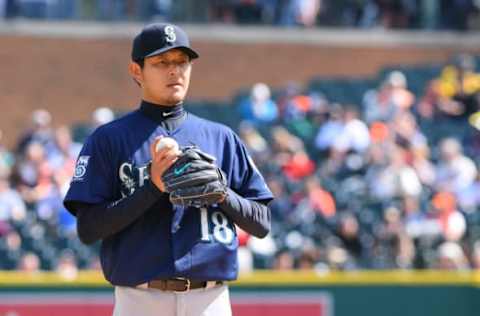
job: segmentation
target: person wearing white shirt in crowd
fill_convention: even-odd
[[[440,142],[440,160],[436,172],[436,189],[457,193],[461,192],[472,185],[477,176],[477,168],[474,162],[469,158],[463,154],[462,146],[459,141],[453,138],[446,138]]]

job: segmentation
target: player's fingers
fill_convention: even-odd
[[[178,158],[178,157],[175,151],[172,150],[165,154],[160,157],[157,157],[156,162],[160,166],[165,169],[172,165]]]
[[[156,148],[158,143],[162,137],[163,136],[158,136],[150,145],[150,152],[152,160],[154,160],[157,155]]]
[[[159,172],[162,174],[175,163],[178,159],[178,157],[170,157],[162,161],[162,163],[159,167]]]
[[[175,149],[171,149],[169,150],[164,151],[166,152],[158,153],[158,151],[154,157],[153,156],[152,162],[160,172],[161,174],[165,170],[169,168],[178,158],[178,154]]]

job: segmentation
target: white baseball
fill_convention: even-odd
[[[173,148],[176,152],[179,152],[179,146],[177,142],[173,138],[169,137],[163,137],[158,142],[155,149],[156,151],[157,152],[164,148],[166,146]]]

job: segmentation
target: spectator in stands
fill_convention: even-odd
[[[256,0],[238,0],[233,2],[234,6],[233,10],[236,22],[239,24],[261,24],[263,16],[263,10],[262,1]]]
[[[445,138],[440,144],[440,159],[437,166],[435,184],[435,188],[440,191],[459,193],[471,186],[477,177],[477,169],[474,162],[463,153],[462,146],[459,141],[453,138]]]
[[[343,129],[344,125],[343,118],[343,107],[339,104],[332,104],[329,112],[329,116],[326,122],[319,127],[317,134],[315,138],[315,148],[322,152],[327,152],[332,146],[336,137],[340,134]]]
[[[336,215],[336,206],[335,201],[331,193],[325,190],[320,184],[320,183],[316,177],[313,176],[306,179],[305,183],[306,193],[307,194],[306,198],[308,199],[311,209],[325,218],[330,218]]]
[[[432,213],[437,222],[444,240],[459,242],[465,235],[467,224],[464,216],[457,208],[457,200],[454,194],[447,192],[438,192],[432,198],[431,203]]]
[[[363,255],[364,257],[366,251],[365,246],[362,241],[361,236],[360,227],[357,218],[353,214],[349,213],[345,213],[340,216],[336,232],[341,241],[343,248],[348,252],[350,259],[355,261],[355,265],[359,266]]]
[[[435,167],[430,159],[430,149],[427,143],[423,145],[417,146],[410,150],[411,156],[411,165],[415,171],[422,185],[428,187],[433,187],[434,182],[436,177],[436,172]]]
[[[315,247],[309,247],[311,248],[307,248],[303,249],[299,256],[296,264],[296,268],[299,270],[314,270],[319,259],[320,254],[319,253],[319,249]]]
[[[352,106],[346,106],[343,112],[340,130],[334,135],[332,135],[330,149],[326,161],[320,165],[320,173],[323,177],[334,176],[341,173],[345,175],[351,173],[358,172],[363,166],[363,155],[370,146],[370,134],[368,128],[365,123],[358,118],[358,112],[356,108]],[[326,131],[327,135],[323,135],[323,137],[327,136],[331,132]],[[321,130],[320,133],[326,132]]]
[[[328,102],[324,96],[316,92],[309,92],[311,93],[302,92],[299,84],[295,82],[289,82],[285,88],[281,90],[277,98],[277,102],[279,111],[279,117],[284,126],[297,136],[301,138],[306,142],[309,142],[313,139],[318,128],[318,124],[322,122],[328,110]]]
[[[464,270],[469,269],[469,263],[464,251],[460,245],[454,242],[445,242],[440,245],[437,250],[437,256],[436,260],[433,265],[433,268],[445,270]]]
[[[315,164],[313,160],[312,161],[305,151],[299,151],[301,152],[292,153],[285,162],[282,166],[283,172],[288,179],[292,181],[297,181],[302,179],[310,175],[312,175],[315,170]]]
[[[439,0],[441,13],[440,20],[440,25],[442,29],[454,30],[461,31],[466,31],[469,27],[468,23],[470,17],[474,11],[474,1],[470,0],[457,1],[447,0]]]
[[[392,28],[399,28],[403,29],[408,28],[413,25],[413,21],[419,14],[419,9],[416,1],[400,0],[376,0],[379,6],[382,13],[381,20],[384,27],[389,29]]]
[[[7,251],[12,252],[20,251],[21,250],[22,242],[22,238],[18,232],[13,229],[9,231],[5,237],[5,242]]]
[[[278,8],[278,24],[282,26],[296,26],[311,27],[316,24],[317,17],[321,9],[322,0],[287,0],[285,1],[281,1],[277,4]]]
[[[32,252],[25,252],[21,257],[18,263],[16,270],[18,270],[25,273],[32,273],[39,272],[40,270],[40,261],[39,256]]]
[[[53,222],[57,221],[58,212],[63,209],[62,196],[59,188],[55,179],[56,172],[47,159],[44,147],[39,142],[32,142],[27,146],[25,158],[18,163],[15,169],[14,179],[15,187],[20,193],[22,197],[27,203],[31,204],[38,217],[44,220]]]
[[[480,241],[478,240],[474,243],[473,247],[473,251],[471,257],[471,265],[473,269],[478,270],[480,269]]]
[[[283,249],[276,253],[274,261],[273,268],[274,270],[285,271],[293,270],[294,268],[294,259],[291,253],[288,249]]]
[[[312,174],[315,170],[315,164],[306,153],[304,144],[302,140],[288,132],[285,128],[278,126],[272,129],[272,137],[273,161],[275,161],[281,169],[284,175],[291,181],[298,181],[303,178]]]
[[[401,212],[395,207],[392,206],[385,209],[384,214],[384,221],[379,230],[379,241],[385,243],[388,249],[387,259],[388,261],[387,265],[391,268],[409,269],[413,267],[415,256],[415,247],[413,241],[407,233],[406,228],[402,219]]]
[[[462,213],[457,210],[455,198],[453,194],[446,192],[441,192],[434,195],[427,212],[421,212],[417,210],[419,206],[412,206],[410,210],[406,209],[406,231],[409,236],[414,239],[418,247],[417,257],[424,267],[431,267],[437,264],[432,262],[431,253],[440,241],[459,242],[464,237],[466,230],[466,220]]]
[[[422,120],[430,121],[436,118],[440,117],[444,114],[449,115],[456,115],[456,111],[451,110],[452,107],[441,98],[438,92],[439,90],[439,84],[438,79],[430,81],[425,88],[425,91],[418,104],[416,110]]]
[[[245,121],[240,124],[239,129],[239,134],[242,140],[243,140],[253,159],[257,164],[261,164],[265,163],[270,160],[270,154],[271,156],[269,145],[266,140],[253,125],[246,121]]]
[[[271,123],[278,119],[278,112],[277,105],[271,97],[270,88],[266,84],[262,83],[257,83],[252,87],[249,98],[245,100],[243,100],[239,106],[239,110],[241,114],[243,119],[248,121],[253,124],[258,125],[266,123]]]
[[[346,106],[343,115],[343,127],[339,134],[334,137],[333,144],[333,149],[339,152],[346,153],[350,151],[361,153],[365,152],[368,148],[370,144],[370,136],[368,128],[364,122],[360,120],[358,110],[353,106]]]
[[[321,8],[321,0],[297,0],[293,2],[295,2],[296,16],[296,21],[298,25],[305,27],[313,27],[316,23],[317,16]]]
[[[10,187],[10,184],[7,178],[0,177],[0,222],[19,222],[24,220],[26,216],[26,206],[23,200],[18,192]]]
[[[398,71],[392,71],[388,76],[387,81],[391,88],[390,93],[390,98],[392,103],[396,105],[396,107],[400,109],[400,111],[405,111],[411,108],[415,101],[415,97],[413,93],[408,89],[406,76],[402,72]]]
[[[293,0],[282,0],[278,2],[276,10],[276,23],[281,26],[294,26],[296,22],[295,7],[295,1]]]
[[[479,110],[479,103],[478,96],[480,92],[480,74],[475,72],[476,63],[473,56],[466,54],[460,54],[453,57],[451,62],[442,70],[441,75],[430,82],[422,99],[419,105],[418,111],[421,116],[427,119],[438,118],[457,118],[463,121],[472,114]]]
[[[4,237],[5,243],[6,256],[0,259],[0,266],[4,269],[9,269],[7,270],[15,269],[17,266],[22,254],[22,238],[18,232],[14,229],[10,229]]]
[[[255,267],[261,269],[266,269],[272,267],[275,254],[277,251],[277,246],[272,236],[273,235],[269,235],[262,239],[257,238],[252,236],[248,240],[247,245],[253,256],[254,264]]]
[[[326,257],[327,261],[328,269],[334,271],[344,271],[355,270],[360,269],[353,260],[346,249],[340,246],[336,245],[331,245],[333,246],[328,247]]]
[[[297,260],[305,252],[309,253],[316,252],[317,243],[322,242],[333,235],[331,231],[335,225],[336,217],[336,206],[332,194],[321,187],[316,177],[310,176],[306,182],[305,186],[289,196],[288,202],[291,206],[291,209],[285,209],[285,220],[280,224],[275,225],[276,230],[273,236],[278,240],[282,240],[285,236],[285,242],[294,253]],[[320,258],[315,255],[315,262]]]
[[[20,139],[18,143],[17,152],[23,154],[30,143],[34,142],[38,143],[44,147],[48,152],[52,149],[54,145],[54,132],[51,125],[52,119],[51,114],[47,110],[43,109],[38,109],[33,112],[31,118],[31,122],[32,126],[31,129],[27,130],[24,134]]]
[[[278,107],[280,111],[283,121],[287,123],[293,120],[305,118],[308,112],[312,110],[313,105],[313,101],[311,97],[302,93],[301,88],[299,83],[295,82],[289,82],[285,88],[281,91],[278,97]]]
[[[290,193],[285,184],[286,180],[280,174],[275,177],[271,177],[268,181],[268,186],[276,198],[272,202],[269,206],[271,210],[272,222],[272,234],[277,242],[283,238],[288,231],[292,230],[298,221],[296,217],[296,206],[298,202],[295,200],[299,200],[302,198],[291,194]]]
[[[439,2],[441,1],[435,0],[422,0],[420,6],[420,27],[424,29],[432,30],[436,29],[440,26],[439,23],[439,19],[440,7]]]
[[[458,204],[460,208],[463,212],[472,214],[476,213],[478,208],[480,205],[480,175],[478,172],[475,181],[471,185],[457,193],[456,194],[458,200]]]
[[[48,169],[48,164],[46,157],[45,149],[41,143],[37,142],[31,142],[27,145],[23,159],[17,161],[13,171],[14,184],[17,190],[19,190],[23,197],[27,202],[31,202],[35,199],[30,193],[29,189],[33,188],[37,185],[39,178],[39,173],[42,166]]]
[[[70,250],[67,249],[62,252],[59,257],[57,265],[55,269],[56,273],[63,279],[69,280],[73,280],[77,277],[78,273],[78,268],[75,257],[74,253]]]
[[[53,224],[58,222],[60,212],[65,211],[63,207],[62,200],[59,190],[55,183],[53,179],[53,175],[49,171],[45,169],[41,174],[41,180],[38,185],[34,188],[34,192],[36,200],[34,206],[34,210],[37,214],[38,217],[42,220],[47,221]],[[61,229],[63,223],[61,221],[58,228]],[[73,219],[69,222],[73,222],[72,226],[75,224]]]
[[[74,171],[76,159],[81,149],[81,144],[73,142],[69,128],[65,126],[61,126],[55,130],[55,147],[53,151],[47,154],[49,165],[56,171],[53,175],[56,183],[63,197],[66,193],[72,176]]]
[[[428,145],[426,138],[420,130],[412,113],[408,111],[403,111],[396,114],[391,123],[391,127],[394,137],[394,142],[406,149],[410,149],[413,150],[417,148],[422,148]]]
[[[248,242],[251,237],[252,236],[240,228],[241,227],[236,226],[236,229],[239,242],[238,255],[238,259],[239,273],[249,273],[253,271],[254,267],[254,260],[252,252],[248,246]]]
[[[409,196],[418,197],[422,192],[422,185],[414,169],[410,167],[407,161],[407,151],[399,146],[391,143],[385,150],[387,150],[385,156],[379,151],[381,147],[374,148],[374,154],[372,163],[367,168],[367,172],[366,179],[369,186],[372,197],[380,201],[389,200]]]
[[[273,152],[279,155],[282,155],[299,151],[304,149],[304,144],[302,140],[289,132],[285,127],[276,125],[272,127],[271,132],[272,144],[271,144]],[[282,161],[285,159],[281,159],[278,161]]]
[[[405,228],[405,232],[410,238],[414,240],[424,235],[425,227],[423,224],[425,223],[426,215],[422,210],[420,206],[420,199],[415,197],[408,196],[403,199],[401,204],[402,218]]]
[[[375,121],[380,121],[387,122],[392,120],[398,112],[407,110],[414,104],[414,96],[407,88],[407,83],[405,75],[399,71],[392,71],[385,80],[378,90],[368,90],[363,97],[364,117],[367,123],[371,123]]]

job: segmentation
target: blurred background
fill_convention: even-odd
[[[139,91],[127,73],[131,40],[144,24],[155,21],[172,21],[186,28],[202,58],[195,62],[187,109],[194,113],[230,126],[241,136],[277,199],[271,203],[273,226],[271,235],[261,241],[240,231],[239,265],[242,275],[262,271],[307,271],[313,278],[343,271],[391,271],[446,270],[467,273],[480,268],[480,42],[480,1],[469,0],[111,0],[0,0],[0,141],[0,270],[25,272],[50,271],[72,281],[83,270],[99,270],[98,246],[82,246],[76,235],[75,219],[61,206],[82,143],[95,128],[137,107]],[[465,279],[453,277],[448,280],[458,287]],[[344,315],[335,303],[335,310],[324,315]]]

